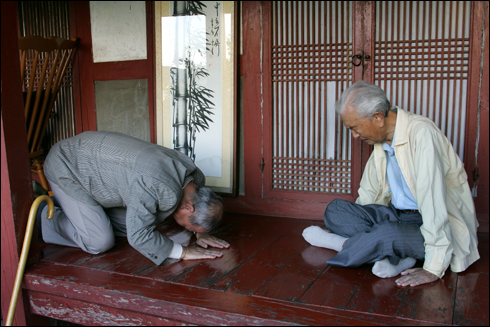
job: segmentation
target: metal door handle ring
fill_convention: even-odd
[[[351,57],[352,63],[354,66],[358,66],[361,65],[361,64],[363,60],[363,56],[358,54],[359,55],[354,55]],[[356,63],[355,59],[358,59],[358,62]]]

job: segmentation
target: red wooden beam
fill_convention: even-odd
[[[81,93],[80,72],[79,55],[77,50],[73,59],[72,68],[73,79],[72,77],[73,85],[74,109],[75,130],[75,134],[80,134],[83,130],[82,120]],[[76,34],[78,33],[77,28],[76,2],[70,0],[69,4],[69,14],[70,34],[70,38],[75,37],[80,37]]]
[[[188,326],[192,325],[183,322],[167,319],[144,313],[140,313],[129,310],[115,308],[95,303],[70,299],[37,292],[28,292],[30,303],[34,311],[40,314],[53,316],[58,320],[68,321],[80,325],[96,325],[100,326],[117,324],[126,325],[149,326]]]
[[[155,90],[156,82],[156,61],[154,41],[155,9],[154,1],[146,1],[146,13],[147,49],[146,72],[146,77],[148,81],[148,94],[149,116],[150,136],[150,140],[152,143],[156,143],[156,94]]]
[[[486,230],[488,233],[489,213],[489,172],[488,168],[489,156],[489,129],[489,45],[489,6],[488,2],[483,2],[483,10],[485,11],[484,32],[484,43],[481,78],[480,109],[480,127],[479,144],[477,160],[477,165],[479,168],[478,195],[475,201],[476,209],[480,216],[479,222],[486,224]]]
[[[76,21],[77,35],[80,39],[80,41],[77,53],[79,58],[80,72],[81,114],[82,124],[82,129],[80,132],[97,130],[97,125],[95,113],[95,88],[93,80],[94,71],[92,53],[92,43],[90,19],[90,9],[88,1],[76,1]],[[78,128],[76,133],[79,133]]]
[[[206,289],[134,276],[43,261],[27,271],[24,286],[29,292],[29,298],[34,313],[71,320],[71,316],[82,319],[92,318],[87,323],[94,324],[97,317],[87,317],[85,309],[80,312],[79,307],[95,310],[90,312],[107,313],[112,317],[124,312],[124,318],[133,321],[145,315],[144,324],[163,319],[201,325],[291,325],[295,324],[306,325],[399,325],[431,325],[431,323],[396,317],[390,317],[367,313],[281,301],[260,297]],[[52,305],[56,306],[59,310],[53,310]]]
[[[262,172],[260,167],[262,155],[261,150],[261,146],[256,146],[262,144],[263,132],[261,117],[263,111],[262,94],[261,88],[263,84],[262,78],[261,49],[260,43],[254,40],[262,39],[261,6],[261,1],[244,1],[242,4],[242,15],[243,53],[240,60],[241,63],[240,72],[243,78],[243,94],[247,96],[243,98],[243,124],[244,128],[245,192],[248,197],[262,197]]]
[[[250,196],[239,196],[236,198],[224,198],[225,206],[225,210],[228,212],[233,212],[264,215],[268,216],[285,217],[307,219],[312,219],[323,220],[323,217],[327,203],[310,201],[308,202],[285,199],[252,197]],[[246,180],[246,184],[252,181]]]
[[[375,37],[376,26],[375,11],[375,1],[365,1],[363,4],[362,13],[364,21],[370,24],[364,23],[365,29],[363,32],[363,50],[366,56],[370,56],[371,60],[366,60],[363,69],[363,80],[374,84],[374,79]],[[353,184],[352,189],[356,199],[358,196],[358,189],[360,185],[360,180],[366,164],[373,150],[373,146],[368,145],[366,142],[362,142],[358,140],[353,139],[353,144],[360,142],[361,152],[361,170],[358,171],[360,178],[353,178]],[[359,80],[354,79],[353,82],[357,82]],[[358,7],[359,3],[354,6]],[[353,78],[356,78],[355,74]]]

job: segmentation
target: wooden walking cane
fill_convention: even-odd
[[[36,214],[39,206],[42,201],[47,201],[48,207],[48,211],[47,218],[50,219],[54,216],[54,205],[52,200],[49,196],[45,195],[41,195],[34,201],[31,207],[29,214],[26,232],[23,245],[16,276],[14,286],[13,292],[9,307],[8,314],[6,322],[6,326],[11,326],[13,321],[14,315],[16,309],[19,292],[20,290],[26,263],[31,241],[35,220]]]

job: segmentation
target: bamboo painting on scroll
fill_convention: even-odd
[[[235,110],[235,94],[236,90],[235,75],[235,3],[231,1],[170,1],[157,3],[161,14],[161,52],[157,51],[157,61],[161,55],[162,67],[156,69],[161,71],[162,108],[161,115],[161,141],[163,146],[175,148],[190,157],[206,176],[206,185],[219,192],[232,193],[235,162],[234,158]]]
[[[211,74],[222,75],[218,65],[212,65],[210,58],[219,57],[219,24],[219,10],[220,2],[182,1],[173,1],[173,17],[179,18],[174,21],[175,39],[173,64],[170,69],[171,81],[172,109],[173,147],[188,156],[197,163],[213,150],[208,148],[213,143],[215,147],[221,144],[221,139],[203,143],[201,139],[206,138],[206,134],[212,133],[216,136],[221,133],[213,129],[220,128],[220,125],[215,125],[221,93],[221,83],[211,76]],[[221,162],[220,153],[214,160],[216,164],[208,165],[206,175],[221,177],[221,171]],[[213,158],[203,159],[212,162]],[[212,8],[208,8],[210,3],[214,4]]]

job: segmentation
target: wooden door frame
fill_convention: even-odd
[[[2,192],[1,203],[1,225],[2,235],[1,239],[2,293],[2,317],[7,317],[7,315],[27,224],[28,217],[33,199],[33,193],[30,170],[30,164],[25,127],[24,106],[22,95],[22,83],[20,73],[20,65],[18,43],[18,31],[19,23],[18,19],[17,2],[11,1],[1,1],[1,49],[2,53],[1,66],[1,185]],[[24,325],[28,323],[34,325],[44,325],[48,323],[47,318],[31,314],[29,302],[25,294],[21,291],[17,302],[17,306],[13,322],[14,325]],[[40,252],[36,245],[38,236],[34,234],[27,264],[31,265],[39,260]]]
[[[242,2],[243,9],[242,13],[243,53],[240,58],[240,73],[243,79],[243,113],[244,155],[245,195],[232,199],[225,199],[228,210],[269,215],[281,215],[300,218],[316,218],[321,219],[326,203],[306,201],[264,198],[267,191],[262,186],[264,174],[261,170],[262,165],[270,164],[272,150],[265,140],[268,136],[265,126],[272,123],[266,112],[266,107],[271,105],[271,94],[265,85],[271,81],[267,74],[270,70],[270,41],[263,36],[270,35],[270,18],[267,12],[267,2]],[[478,110],[484,117],[488,117],[488,89],[483,89],[483,85],[488,85],[488,60],[483,60],[482,86],[477,82],[475,86],[467,86],[471,91],[468,96],[465,144],[465,164],[471,188],[473,184],[473,172],[475,160],[476,129],[471,127],[481,124],[480,135],[479,153],[483,161],[478,166],[483,167],[488,160],[488,150],[480,150],[488,146],[488,123],[478,121]],[[470,73],[480,77],[480,66],[482,55],[482,40],[483,12],[488,12],[488,7],[481,1],[472,2],[471,36],[472,40],[471,46]],[[363,51],[374,59],[375,20],[371,18],[371,25],[364,24],[364,29],[354,29],[354,38],[363,40],[363,48],[354,48],[354,53]],[[354,10],[367,19],[375,16],[375,1],[355,2]],[[368,62],[363,72],[358,70],[362,67],[355,68],[353,72],[353,81],[361,79],[374,83],[374,66]],[[362,170],[372,151],[372,147],[366,144],[359,145],[361,152],[361,164]],[[488,222],[488,173],[485,179],[479,183],[482,187],[482,201],[487,204],[486,214]],[[488,33],[486,33],[485,49],[488,59]],[[477,212],[482,210],[476,198]],[[353,145],[361,142],[355,139]],[[468,83],[476,83],[476,79]],[[485,27],[488,31],[488,22]]]
[[[486,223],[486,227],[488,231],[489,213],[489,175],[488,171],[489,153],[488,147],[489,143],[489,51],[489,6],[487,1],[472,1],[471,5],[470,50],[468,77],[468,90],[466,116],[464,162],[470,188],[474,188],[475,184],[479,185],[477,196],[474,200],[477,214],[480,222]],[[484,46],[483,52],[482,45]]]
[[[242,78],[243,110],[243,117],[241,125],[243,129],[244,176],[244,184],[245,195],[234,198],[224,198],[225,208],[229,211],[276,216],[284,216],[300,218],[322,219],[325,208],[325,203],[311,202],[303,206],[304,202],[295,200],[263,198],[263,174],[261,169],[262,157],[264,164],[268,164],[263,156],[264,128],[263,116],[265,103],[265,92],[271,92],[261,89],[265,83],[263,72],[271,65],[269,56],[263,55],[269,50],[264,43],[263,35],[269,32],[264,30],[265,26],[270,26],[270,17],[266,17],[263,13],[263,4],[259,1],[246,1],[242,3],[242,44],[243,52],[240,58],[239,70]]]
[[[76,125],[81,129],[77,129],[77,133],[87,131],[97,131],[95,93],[95,81],[100,81],[130,79],[148,79],[148,92],[149,114],[150,136],[152,144],[156,142],[155,114],[155,60],[154,37],[154,5],[153,1],[145,1],[146,17],[147,53],[147,59],[143,60],[137,60],[93,63],[92,46],[92,42],[89,1],[76,1],[76,29],[80,42],[78,51],[80,59],[80,91],[82,95],[80,103],[80,114],[81,124]]]

